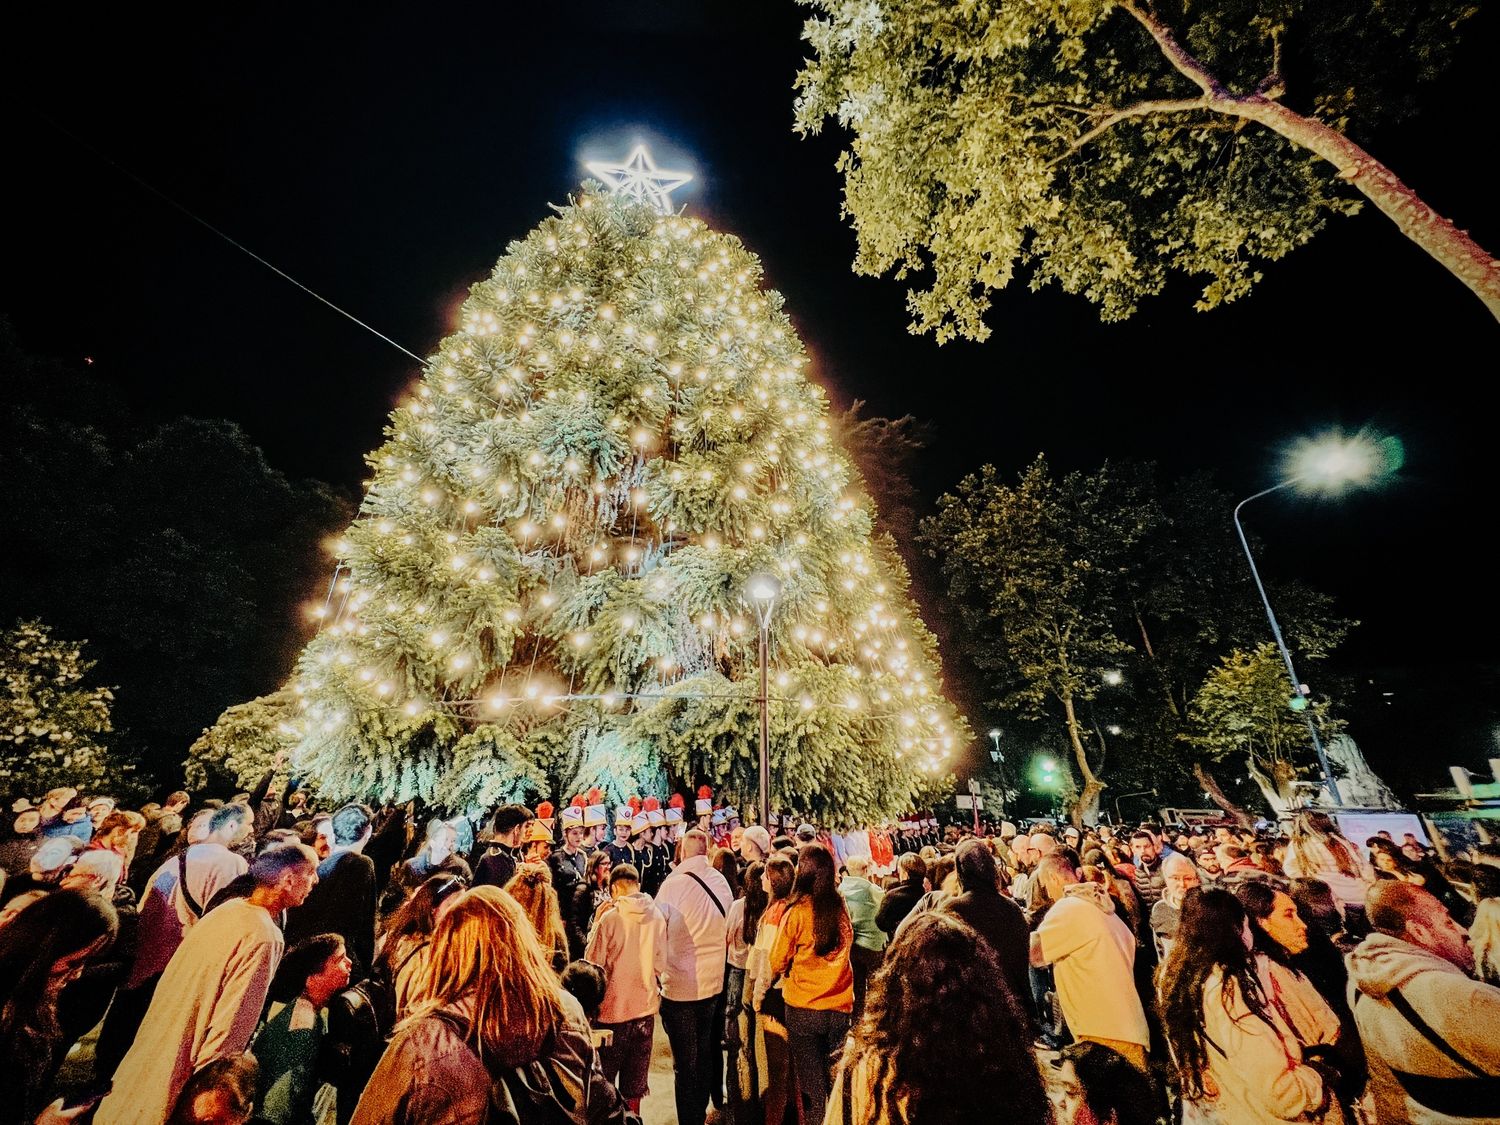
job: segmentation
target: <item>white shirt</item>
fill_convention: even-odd
[[[733,896],[725,878],[710,865],[706,856],[699,855],[684,860],[664,881],[655,899],[655,904],[667,921],[665,968],[662,974],[662,996],[671,1001],[694,1001],[716,996],[723,989],[726,954],[727,914]],[[694,876],[709,888],[707,893]]]
[[[1054,964],[1057,991],[1069,1029],[1076,1038],[1107,1038],[1143,1045],[1150,1044],[1145,1015],[1135,989],[1133,974],[1135,943],[1130,931],[1115,915],[1106,913],[1091,901],[1069,895],[1051,907],[1036,930],[1045,962]]]

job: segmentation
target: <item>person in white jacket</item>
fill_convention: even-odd
[[[611,1041],[599,1049],[599,1059],[606,1079],[616,1085],[632,1112],[639,1112],[641,1101],[649,1091],[648,1081],[656,1016],[660,1006],[659,979],[665,965],[666,943],[666,921],[650,896],[640,890],[640,874],[631,863],[618,864],[610,872],[610,903],[604,907],[592,929],[584,959],[604,969],[607,983],[596,1024],[612,1032]]]
[[[1166,1036],[1178,1069],[1183,1097],[1191,1108],[1184,1120],[1210,1120],[1219,1125],[1271,1125],[1293,1121],[1337,1125],[1344,1119],[1332,1091],[1332,1077],[1321,1064],[1307,1060],[1283,1003],[1268,995],[1263,968],[1252,951],[1253,941],[1248,915],[1235,897],[1223,889],[1194,889],[1186,894],[1178,934],[1160,981]]]
[[[1391,880],[1377,883],[1366,899],[1367,917],[1374,930],[1348,957],[1351,1005],[1370,1068],[1370,1085],[1379,1122],[1424,1125],[1500,1125],[1500,988],[1473,979],[1474,959],[1467,935],[1436,897],[1417,885]]]

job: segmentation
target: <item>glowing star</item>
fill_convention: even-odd
[[[683,172],[659,170],[644,145],[638,145],[623,163],[587,162],[586,166],[590,172],[599,177],[614,193],[651,204],[660,214],[667,215],[673,212],[668,192],[692,180],[692,175]]]

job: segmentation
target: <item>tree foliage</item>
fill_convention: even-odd
[[[1039,458],[1010,485],[989,465],[938,501],[938,514],[922,524],[922,544],[939,562],[949,596],[962,615],[966,651],[990,693],[990,704],[1024,721],[1006,731],[1007,769],[1016,770],[1027,745],[1073,757],[1078,795],[1090,816],[1106,783],[1118,792],[1154,791],[1166,803],[1192,802],[1205,789],[1230,812],[1257,794],[1236,767],[1225,779],[1210,771],[1226,756],[1201,753],[1192,706],[1206,678],[1236,649],[1254,650],[1268,633],[1265,618],[1230,519],[1234,499],[1202,474],[1163,485],[1151,464],[1109,464],[1097,472],[1057,475]],[[1326,658],[1355,623],[1338,615],[1330,598],[1295,581],[1272,586],[1289,642],[1302,660]]]
[[[1382,122],[1414,111],[1414,85],[1439,73],[1453,56],[1458,28],[1478,7],[1470,0],[1211,0],[803,0],[816,11],[803,33],[815,53],[798,78],[797,127],[811,133],[833,118],[853,136],[838,165],[845,178],[845,210],[858,235],[857,272],[927,279],[908,295],[914,330],[984,339],[989,295],[1021,276],[1033,289],[1052,284],[1095,303],[1106,321],[1127,317],[1179,272],[1201,280],[1200,310],[1244,297],[1260,277],[1258,263],[1281,258],[1313,237],[1332,217],[1357,211],[1361,192],[1500,314],[1500,286],[1491,257],[1422,202],[1354,141]]]
[[[1204,680],[1191,702],[1191,741],[1200,751],[1217,760],[1242,757],[1276,812],[1294,805],[1296,778],[1307,769],[1312,753],[1306,715],[1310,715],[1322,738],[1332,738],[1344,725],[1332,716],[1328,699],[1314,699],[1301,714],[1288,706],[1293,692],[1280,657],[1273,644],[1267,643],[1248,651],[1237,648],[1225,656]]]
[[[292,688],[302,705],[294,763],[334,792],[386,799],[419,796],[466,810],[519,794],[561,797],[594,785],[622,795],[707,780],[747,806],[758,788],[757,620],[745,592],[751,575],[769,572],[782,582],[771,616],[772,785],[781,808],[862,820],[901,813],[966,731],[942,696],[934,642],[909,598],[907,573],[888,538],[874,534],[874,518],[777,293],[761,288],[759,262],[733,237],[590,188],[507,250],[490,277],[475,285],[413,394],[393,412],[362,508],[338,545],[339,575],[323,630],[303,651]]]
[[[327,571],[319,544],[348,518],[348,504],[323,483],[293,480],[269,466],[260,450],[231,422],[185,418],[154,421],[135,416],[106,383],[81,370],[25,353],[0,323],[0,505],[8,546],[0,556],[0,616],[41,618],[67,634],[88,636],[101,676],[120,687],[114,710],[115,740],[158,785],[175,787],[185,750],[202,728],[232,702],[261,695],[283,681],[296,655],[295,633],[306,626],[300,603]]]
[[[1041,456],[1009,486],[991,465],[964,479],[954,493],[939,498],[936,515],[922,522],[924,546],[939,560],[950,596],[959,607],[969,639],[969,653],[995,690],[994,705],[1035,718],[1059,712],[1082,781],[1081,806],[1084,817],[1093,819],[1102,789],[1102,742],[1092,735],[1080,707],[1094,699],[1103,685],[1102,674],[1131,652],[1117,632],[1131,553],[1162,517],[1140,470],[1129,467],[1055,476]]]
[[[106,737],[111,731],[111,708],[114,696],[110,687],[88,683],[94,663],[83,656],[83,643],[56,638],[50,628],[38,621],[21,621],[0,636],[0,791],[35,798],[55,787],[70,786],[86,793],[130,791],[132,766],[110,753]]]

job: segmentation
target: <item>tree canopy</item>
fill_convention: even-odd
[[[845,176],[845,211],[858,234],[857,272],[921,277],[927,286],[908,295],[915,331],[984,339],[989,295],[1021,276],[1033,289],[1052,284],[1093,301],[1106,321],[1128,317],[1177,272],[1199,279],[1201,310],[1244,297],[1260,277],[1259,263],[1281,258],[1313,237],[1331,219],[1371,201],[1500,316],[1500,268],[1483,249],[1429,207],[1362,146],[1380,124],[1414,111],[1416,86],[1440,72],[1454,56],[1458,27],[1478,9],[1471,0],[1286,0],[803,0],[817,12],[804,29],[814,55],[798,78],[797,127],[815,133],[831,117],[854,135],[838,166]]]

